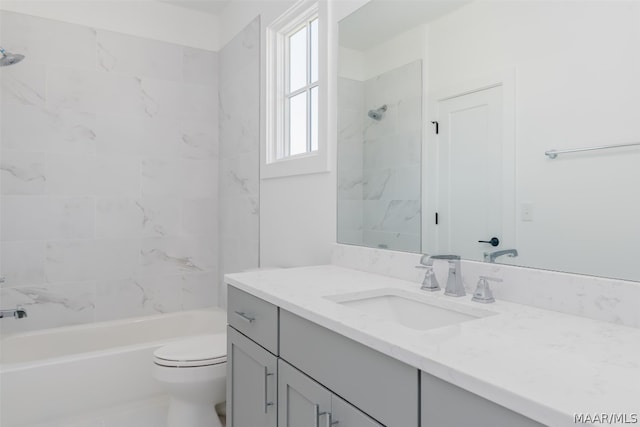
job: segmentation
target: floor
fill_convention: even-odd
[[[101,411],[92,413],[35,425],[29,427],[164,427],[166,424],[166,420],[168,408],[168,399],[165,395],[156,398],[135,402]],[[215,407],[221,415],[221,420],[225,426],[225,406],[222,404]]]

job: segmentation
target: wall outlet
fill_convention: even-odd
[[[522,221],[528,222],[532,222],[533,220],[533,204],[531,203],[522,203],[521,208],[521,217]]]

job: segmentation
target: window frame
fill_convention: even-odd
[[[266,43],[265,74],[266,78],[265,97],[265,131],[266,139],[262,157],[261,179],[325,172],[329,172],[329,157],[327,151],[326,133],[327,103],[327,52],[326,48],[327,22],[326,2],[303,0],[293,6],[266,28]],[[307,152],[283,156],[290,153],[288,100],[293,96],[307,91]],[[289,37],[306,25],[307,30],[307,80],[305,86],[295,91],[289,91],[289,48],[288,43]],[[311,82],[310,56],[311,52],[311,22],[318,18],[318,75],[316,81]],[[316,86],[318,96],[317,149],[311,152],[311,92]]]

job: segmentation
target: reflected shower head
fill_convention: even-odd
[[[369,110],[368,114],[368,118],[369,117],[375,120],[379,121],[383,118],[384,112],[388,111],[387,110],[387,106],[386,104],[382,106],[375,110]]]
[[[7,52],[4,48],[0,47],[0,53],[2,56],[0,59],[0,67],[12,65],[21,61],[24,59],[24,55],[18,54],[14,54],[10,52]]]

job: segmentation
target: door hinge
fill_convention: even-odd
[[[434,124],[435,130],[435,134],[439,134],[439,122],[437,121],[431,121],[432,124]]]

